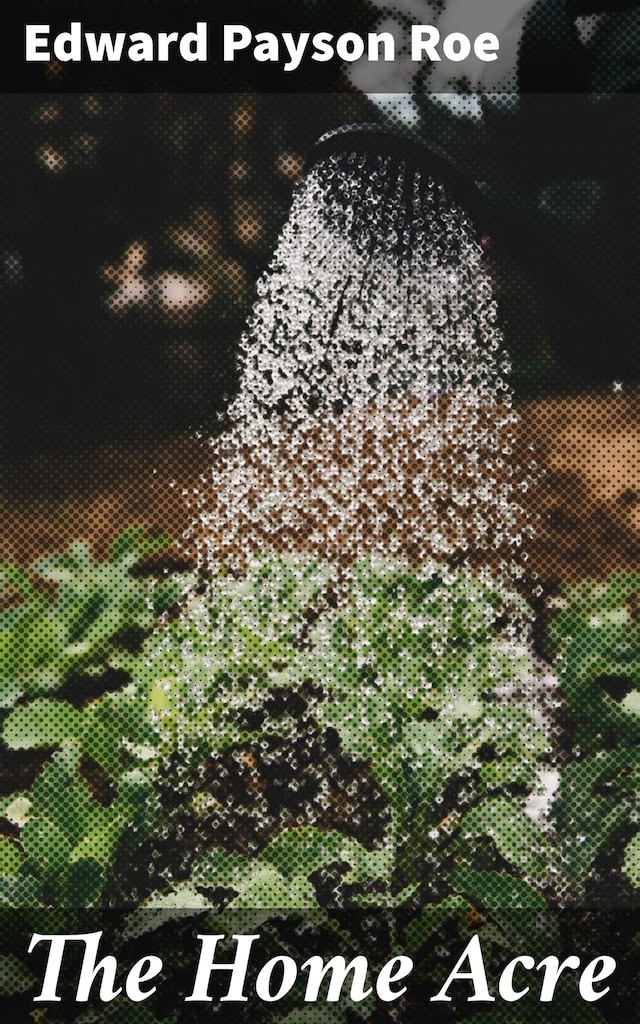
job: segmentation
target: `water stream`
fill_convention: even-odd
[[[271,264],[258,286],[258,299],[241,344],[241,389],[228,410],[232,429],[213,443],[212,480],[202,482],[195,533],[203,566],[220,558],[237,567],[256,551],[303,551],[348,562],[365,554],[399,555],[417,564],[430,554],[473,565],[489,563],[514,572],[514,557],[528,526],[517,501],[517,489],[528,486],[528,473],[514,464],[512,431],[515,419],[506,378],[508,371],[489,275],[469,218],[429,176],[396,158],[353,153],[346,151],[317,161],[299,187]]]
[[[210,589],[197,590],[184,612],[188,618],[185,663],[167,676],[167,692],[177,685],[189,711],[178,710],[185,751],[201,744],[208,750],[230,709],[247,704],[263,720],[265,709],[296,698],[304,708],[320,686],[311,724],[281,722],[279,711],[269,727],[281,739],[273,758],[291,764],[292,750],[307,750],[312,737],[337,736],[349,751],[369,759],[393,810],[396,839],[387,839],[402,861],[408,834],[398,839],[418,796],[405,795],[396,774],[437,781],[427,802],[435,823],[440,810],[428,803],[463,749],[464,778],[473,778],[483,762],[479,750],[503,751],[511,765],[515,736],[531,783],[525,810],[540,824],[557,777],[537,760],[545,747],[556,705],[555,680],[538,662],[528,646],[531,613],[513,585],[525,562],[517,558],[529,524],[519,505],[519,489],[531,485],[529,466],[520,467],[514,449],[515,420],[506,375],[509,372],[483,250],[468,218],[443,187],[397,158],[345,152],[314,164],[297,191],[271,264],[259,284],[259,296],[242,342],[240,390],[228,409],[230,429],[211,442],[211,472],[197,493],[193,534],[199,545],[201,568],[212,571]],[[335,784],[335,763],[323,757],[312,769],[320,791]],[[292,796],[299,822],[317,819],[320,795],[304,811]],[[370,809],[359,812],[358,837],[380,822]],[[309,581],[323,575],[319,593],[308,596]],[[220,715],[221,686],[228,704]]]

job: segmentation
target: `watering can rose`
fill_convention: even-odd
[[[365,955],[356,955],[349,962],[339,954],[326,961],[318,955],[311,956],[300,965],[289,955],[273,956],[261,966],[252,982],[254,992],[250,994],[247,976],[260,934],[243,934],[231,936],[235,948],[231,959],[221,960],[217,946],[228,938],[223,934],[198,934],[200,948],[191,991],[183,1000],[191,1003],[248,1002],[254,994],[261,1002],[274,1003],[289,995],[298,983],[302,1003],[337,1002],[342,998],[358,1003],[372,997],[390,1004],[405,994],[414,965],[412,957],[397,954],[380,966],[372,967]],[[596,1002],[610,991],[606,982],[616,970],[616,962],[612,956],[600,955],[582,965],[580,957],[572,954],[561,961],[553,954],[537,960],[526,953],[512,958],[500,972],[496,996],[490,992],[479,935],[475,935],[467,944],[444,982],[429,1002],[451,1002],[451,992],[462,982],[468,1003],[516,1002],[530,994],[540,1002],[552,1002],[560,979],[565,974],[577,975],[579,995],[584,1002]],[[111,954],[99,958],[102,932],[79,934],[32,934],[29,952],[41,943],[49,943],[42,988],[32,1002],[60,1002],[58,983],[68,943],[84,943],[77,984],[75,1002],[88,1002],[97,989],[100,1002],[109,1002],[123,995],[132,1002],[144,1001],[156,992],[164,967],[162,959],[154,954],[143,956],[126,971]],[[210,991],[214,975],[223,983],[215,997]],[[534,979],[540,983],[533,992]]]

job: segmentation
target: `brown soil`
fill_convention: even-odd
[[[538,520],[536,536],[528,542],[528,571],[549,586],[560,580],[574,581],[587,576],[603,577],[615,571],[636,569],[640,563],[640,395],[613,393],[606,395],[532,401],[520,405],[521,422],[517,434],[524,453],[533,444],[534,456],[542,471],[542,482],[528,492],[525,502]],[[3,515],[3,558],[26,563],[49,551],[60,550],[79,537],[89,540],[98,555],[102,555],[115,533],[134,522],[180,537],[191,519],[183,497],[211,470],[211,454],[206,445],[188,438],[141,447],[107,447],[102,452],[66,458],[38,457],[9,472],[1,500]]]

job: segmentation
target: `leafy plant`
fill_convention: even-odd
[[[3,836],[0,853],[0,907],[45,906],[86,908],[102,903],[109,887],[113,885],[111,865],[115,849],[125,830],[134,830],[142,840],[150,833],[154,823],[155,800],[150,781],[140,770],[133,770],[122,774],[109,801],[97,800],[83,774],[78,745],[69,740],[64,742],[36,779],[29,793],[15,795],[4,801],[4,818],[20,826],[18,842]]]
[[[108,657],[116,647],[135,649],[163,612],[179,598],[181,588],[172,580],[162,581],[157,587],[130,570],[142,560],[165,550],[171,543],[169,536],[153,537],[134,526],[117,537],[104,561],[94,561],[88,545],[78,542],[65,553],[52,555],[37,562],[30,571],[9,564],[0,568],[0,587],[7,606],[0,616],[0,669],[1,673],[0,708],[11,709],[19,698],[51,695],[78,677],[94,678],[108,669]]]
[[[527,835],[531,825],[512,797],[530,792],[535,786],[537,764],[547,748],[547,737],[534,712],[540,673],[526,647],[514,638],[527,615],[524,607],[488,577],[482,580],[463,570],[450,573],[432,564],[411,575],[400,566],[355,565],[346,600],[309,630],[309,644],[295,664],[299,674],[318,673],[330,698],[318,708],[318,721],[337,730],[346,749],[371,760],[374,772],[392,808],[394,833],[403,881],[421,876],[425,861],[438,864],[440,844],[467,809],[473,808],[475,829],[483,819],[485,837],[489,821],[497,836],[503,816],[506,833]],[[519,687],[519,697],[509,700],[510,688]],[[504,807],[493,798],[504,793]],[[536,844],[528,846],[532,857]]]
[[[547,644],[554,656],[569,715],[566,743],[571,758],[561,773],[553,814],[569,896],[590,902],[603,899],[624,905],[635,904],[640,886],[637,863],[640,793],[637,744],[640,737],[640,628],[637,615],[640,575],[627,573],[617,575],[604,582],[585,581],[576,588],[563,588],[547,631]]]
[[[527,816],[522,805],[533,790],[548,741],[537,707],[540,671],[526,647],[515,638],[527,612],[520,600],[490,579],[430,563],[415,573],[396,563],[358,563],[341,580],[331,580],[329,567],[298,560],[273,559],[253,562],[240,580],[221,574],[187,602],[180,619],[161,630],[146,647],[147,667],[135,676],[137,686],[144,687],[173,785],[184,790],[179,813],[189,808],[199,836],[216,834],[234,791],[236,806],[253,785],[254,800],[246,799],[248,817],[253,813],[253,849],[268,862],[280,828],[292,828],[291,851],[304,824],[348,832],[351,824],[339,810],[348,804],[361,819],[356,837],[364,846],[359,863],[369,863],[365,852],[384,842],[386,869],[376,876],[371,858],[368,877],[354,876],[350,859],[335,885],[350,888],[352,900],[359,885],[362,899],[392,906],[407,899],[422,901],[431,887],[444,885],[443,862],[504,869],[541,883],[551,858],[543,833]],[[318,793],[302,786],[301,738],[309,751],[314,745],[336,765],[341,757],[360,765],[360,796],[332,790],[322,803],[323,765],[315,765]],[[297,765],[297,771],[280,772],[278,797],[288,811],[274,827],[274,810],[268,802],[272,759]],[[361,786],[367,773],[383,797],[376,802]],[[210,857],[219,865],[219,850],[198,859],[197,874]],[[267,877],[257,861],[253,866],[263,881]]]
[[[238,578],[221,570],[209,580],[151,581],[129,570],[148,550],[141,535],[127,534],[111,551],[111,563],[95,563],[81,548],[37,566],[58,580],[57,591],[42,591],[33,574],[5,574],[9,605],[1,617],[7,662],[13,644],[22,652],[12,707],[6,708],[2,739],[11,751],[29,750],[41,757],[28,784],[15,786],[0,803],[0,911],[75,913],[90,907],[144,907],[112,935],[115,945],[196,912],[213,925],[221,913],[254,915],[275,953],[289,948],[280,921],[303,914],[310,941],[351,950],[372,940],[382,959],[396,949],[418,956],[426,985],[443,972],[437,951],[481,930],[490,976],[514,948],[534,948],[543,930],[556,949],[564,944],[548,905],[588,905],[608,898],[633,906],[640,888],[636,724],[633,705],[616,712],[607,686],[593,709],[597,680],[623,671],[635,686],[637,578],[626,576],[565,591],[546,634],[567,694],[572,742],[547,816],[532,811],[555,739],[548,713],[548,682],[525,642],[528,608],[509,590],[487,577],[430,563],[415,571],[393,561],[359,563],[346,570],[302,559],[258,558]],[[41,621],[50,629],[51,649],[18,644],[27,623],[36,632]],[[7,961],[16,998],[32,984],[29,963]],[[535,1001],[513,1017],[505,1009],[505,1020],[537,1021]],[[173,939],[166,934],[166,963],[182,963]],[[188,586],[179,615],[161,615]],[[574,1014],[575,991],[567,984],[562,1007]],[[162,1011],[145,1007],[146,1021],[166,1019]],[[104,1021],[118,1018],[115,1009],[103,1008]],[[37,682],[48,671],[50,690]]]
[[[592,752],[618,745],[635,745],[640,739],[640,622],[637,614],[640,591],[640,576],[633,574],[620,574],[603,583],[587,581],[578,587],[565,589],[560,599],[561,606],[552,619],[548,632],[549,647],[555,654],[568,706],[575,724],[575,742],[583,751]]]
[[[4,595],[8,606],[0,618],[0,637],[4,687],[3,744],[8,768],[2,786],[7,793],[12,758],[22,751],[33,752],[30,789],[19,789],[19,780],[2,802],[3,833],[0,837],[0,906],[85,907],[126,899],[114,880],[113,857],[124,836],[135,835],[139,844],[148,837],[154,825],[156,801],[151,780],[153,773],[136,753],[141,744],[154,738],[146,708],[141,706],[126,670],[153,623],[179,598],[183,584],[177,579],[155,581],[133,570],[147,557],[167,548],[168,537],[152,537],[134,526],[115,539],[106,562],[95,561],[86,545],[76,544],[66,553],[41,560],[29,573],[10,567],[3,570]]]

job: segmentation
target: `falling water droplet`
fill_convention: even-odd
[[[515,499],[519,470],[499,458],[512,447],[514,417],[504,376],[509,372],[482,250],[468,216],[450,198],[444,186],[398,158],[350,152],[319,159],[301,183],[269,269],[258,285],[258,299],[242,342],[240,391],[228,408],[232,429],[215,443],[211,487],[194,530],[204,565],[221,558],[240,568],[256,550],[302,551],[347,562],[364,554],[401,555],[415,564],[431,555],[477,564],[489,560],[513,570],[512,555],[526,524]]]

